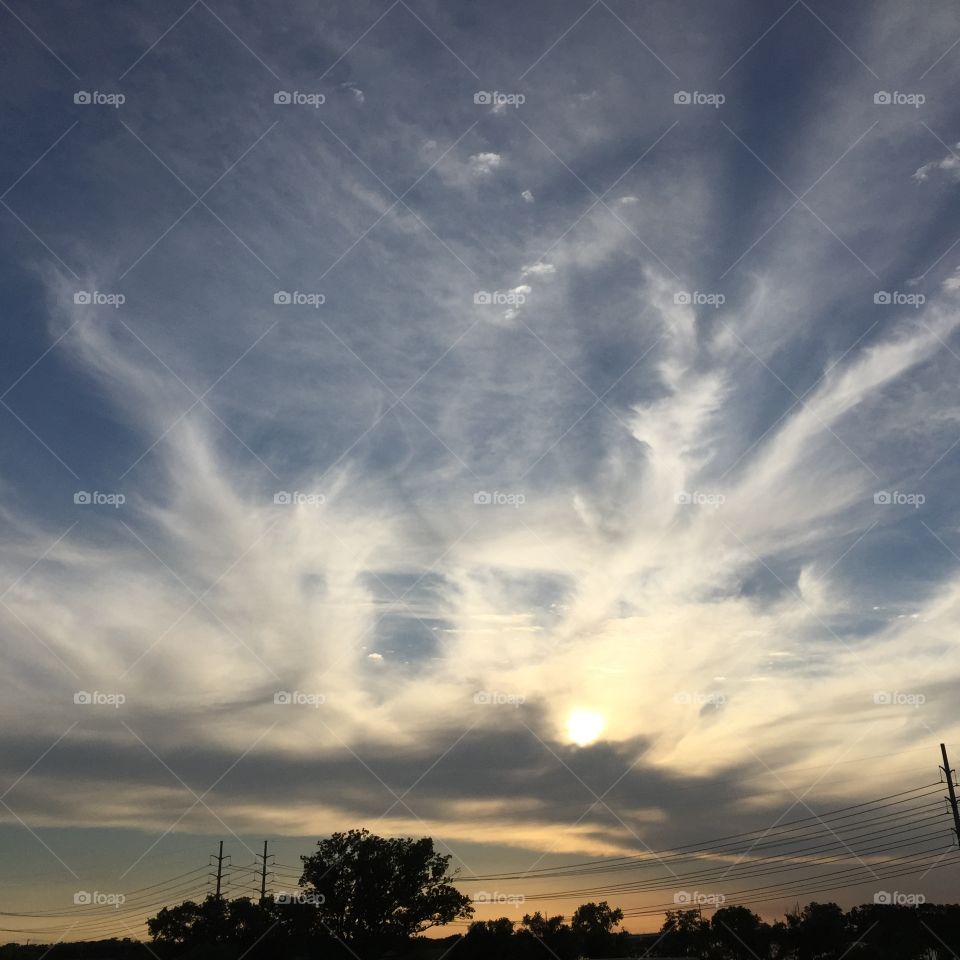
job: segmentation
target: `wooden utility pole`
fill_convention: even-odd
[[[267,875],[268,857],[273,855],[268,855],[268,841],[265,840],[263,846],[263,854],[255,856],[262,858],[261,871],[260,902],[262,905],[266,898],[266,889]]]
[[[941,768],[945,775],[949,794],[948,800],[950,804],[954,821],[954,832],[960,845],[960,811],[958,811],[958,803],[954,781],[954,772],[950,766],[946,749],[945,744],[941,743],[941,749],[943,764]]]
[[[223,852],[223,843],[222,839],[219,843],[219,851],[217,856],[216,891],[215,895],[218,900],[221,898],[222,876],[224,855]]]

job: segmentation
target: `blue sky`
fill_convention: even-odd
[[[441,837],[468,870],[689,842],[691,816],[676,809],[680,789],[707,837],[757,825],[811,799],[837,806],[935,778],[940,740],[957,744],[955,636],[960,625],[958,243],[960,21],[950,3],[755,3],[349,4],[33,5],[12,1],[2,7],[4,149],[0,163],[6,318],[0,364],[3,782],[0,828],[52,904],[97,869],[109,890],[148,847],[129,880],[164,877],[227,830],[238,850],[268,834],[304,853],[306,838],[358,824]],[[33,880],[15,887],[24,905],[41,895]],[[125,702],[75,703],[85,691]],[[226,770],[203,804],[184,810]],[[614,783],[607,807],[590,801]],[[274,703],[283,690],[308,702]]]

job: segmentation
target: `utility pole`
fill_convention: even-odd
[[[222,839],[219,843],[219,851],[215,858],[217,860],[216,885],[216,891],[215,895],[218,900],[221,899],[221,891],[223,875],[223,862],[225,858],[223,852],[223,843]]]
[[[268,858],[274,855],[268,855],[267,851],[269,842],[265,840],[263,846],[263,854],[255,855],[262,859],[261,872],[260,903],[263,904],[266,898],[266,890],[267,874]]]
[[[950,767],[945,744],[941,743],[941,749],[943,764],[941,768],[945,775],[948,788],[949,797],[949,801],[952,811],[954,822],[954,832],[960,844],[960,811],[958,811],[958,803],[954,781],[954,772]]]

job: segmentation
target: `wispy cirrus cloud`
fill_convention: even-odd
[[[16,790],[41,825],[163,829],[183,811],[182,795],[121,720],[191,781],[253,752],[209,802],[236,831],[321,832],[388,812],[384,828],[506,847],[594,854],[637,849],[637,835],[676,843],[681,829],[671,797],[693,764],[736,826],[753,817],[758,756],[799,792],[841,757],[890,752],[894,759],[859,772],[857,790],[882,792],[930,762],[909,749],[955,733],[949,690],[957,611],[955,364],[957,308],[951,212],[911,181],[953,176],[951,157],[930,163],[930,140],[911,107],[875,103],[876,77],[935,60],[940,27],[887,3],[862,22],[835,14],[854,56],[799,7],[782,29],[824,58],[819,74],[789,61],[770,88],[771,59],[786,41],[776,30],[753,49],[758,24],[746,17],[705,51],[665,5],[647,11],[643,43],[600,9],[539,61],[572,18],[524,20],[510,49],[444,11],[422,11],[435,36],[401,8],[351,46],[382,10],[340,11],[318,41],[312,14],[292,8],[284,22],[234,10],[230,20],[256,58],[210,17],[170,35],[127,74],[123,111],[80,112],[65,91],[4,163],[10,184],[75,120],[78,125],[9,192],[14,255],[6,271],[21,313],[4,366],[10,460],[2,472],[5,773],[11,782],[73,722],[78,728]],[[474,99],[479,68],[523,77],[524,103],[493,115]],[[926,77],[925,124],[954,138],[950,60]],[[678,76],[723,77],[723,109],[674,103]],[[574,709],[603,713],[602,742],[576,748],[565,727]],[[42,101],[67,81],[50,62],[19,61]],[[622,820],[592,803],[564,763],[600,792],[630,768],[610,799]],[[97,56],[132,64],[129,39],[114,37]],[[124,694],[120,707],[73,702],[77,691]],[[833,777],[817,789],[822,798],[854,795],[850,782]],[[209,830],[210,812],[198,806],[176,829]],[[223,71],[202,70],[204,43],[220,44]],[[891,690],[924,695],[922,708],[876,699]],[[767,782],[765,809],[790,803],[789,792]],[[367,768],[413,792],[401,805]],[[326,98],[277,103],[277,89]],[[36,24],[63,43],[62,27]]]

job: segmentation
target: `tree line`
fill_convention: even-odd
[[[319,841],[315,853],[304,857],[299,892],[292,895],[229,899],[216,895],[163,908],[146,922],[151,939],[147,945],[130,939],[68,944],[0,946],[0,960],[147,960],[227,960],[283,957],[293,960],[379,960],[386,957],[438,960],[452,953],[451,960],[574,960],[581,958],[680,957],[707,960],[935,960],[955,956],[960,942],[960,905],[862,905],[845,912],[835,903],[811,903],[770,924],[743,905],[721,906],[708,917],[696,909],[668,910],[659,934],[636,935],[617,929],[625,918],[622,910],[603,901],[581,904],[568,919],[536,912],[515,920],[507,917],[471,922],[465,933],[440,939],[423,936],[433,928],[473,917],[472,900],[453,886],[449,856],[436,853],[431,838],[381,838],[365,830],[350,830]]]

